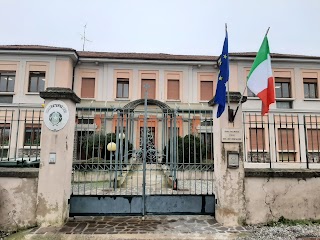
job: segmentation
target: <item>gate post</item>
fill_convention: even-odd
[[[72,165],[74,149],[76,103],[80,103],[80,98],[69,88],[57,88],[47,88],[46,91],[40,93],[40,96],[45,99],[45,107],[43,117],[43,122],[41,136],[41,147],[38,185],[37,204],[37,209],[36,213],[38,225],[47,226],[59,226],[64,223],[68,216],[68,199],[70,198],[71,186]]]
[[[215,186],[215,194],[216,200],[215,217],[218,222],[226,226],[233,226],[242,225],[245,219],[245,208],[244,185],[244,174],[243,151],[243,137],[242,114],[241,103],[234,119],[229,120],[232,113],[228,114],[229,110],[226,103],[225,112],[218,118],[215,117],[216,111],[214,111],[213,122],[214,141],[213,145],[214,149],[214,164]],[[233,115],[240,100],[245,101],[247,97],[241,98],[240,92],[230,92],[230,108],[234,110]]]

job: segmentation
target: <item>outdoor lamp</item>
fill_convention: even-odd
[[[125,134],[123,133],[119,133],[119,139],[123,140],[124,138],[125,140]]]
[[[112,152],[116,151],[116,144],[114,142],[110,142],[109,144],[108,142],[107,149],[108,151]]]

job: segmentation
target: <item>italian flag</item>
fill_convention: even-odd
[[[262,100],[262,116],[269,112],[269,105],[275,102],[275,92],[274,79],[272,75],[271,62],[269,46],[267,37],[266,35],[259,50],[249,73],[247,83],[247,87],[256,95]]]

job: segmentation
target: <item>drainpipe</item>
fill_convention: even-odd
[[[76,52],[77,58],[77,59],[73,67],[72,80],[72,91],[74,91],[74,87],[75,73],[75,69],[79,61],[79,57],[77,53]]]

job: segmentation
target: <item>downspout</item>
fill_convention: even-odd
[[[75,69],[79,61],[79,57],[76,51],[75,52],[77,56],[77,59],[74,65],[73,66],[72,81],[72,91],[74,91],[74,87],[75,75]]]

